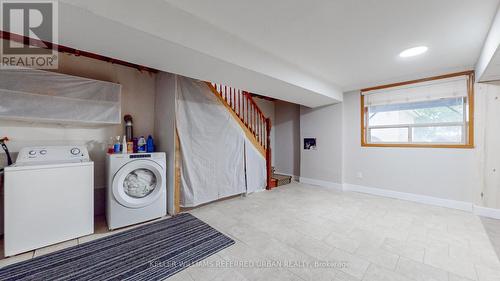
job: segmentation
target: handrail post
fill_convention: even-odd
[[[271,122],[270,118],[266,118],[266,141],[267,147],[265,151],[266,151],[266,159],[267,185],[267,189],[271,189],[272,172],[271,161],[271,140],[270,136],[271,126]]]

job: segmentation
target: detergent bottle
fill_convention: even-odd
[[[145,136],[141,136],[138,141],[138,143],[137,148],[138,146],[137,152],[140,153],[145,153],[146,151],[146,141],[144,137]]]
[[[146,150],[149,153],[154,152],[154,143],[153,139],[151,135],[149,135],[147,139]]]

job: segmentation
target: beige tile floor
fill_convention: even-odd
[[[500,262],[479,217],[466,212],[356,193],[339,192],[324,188],[293,183],[282,188],[214,203],[188,211],[237,241],[234,245],[206,259],[202,265],[192,266],[167,280],[281,280],[404,281],[500,281]],[[102,220],[95,220],[101,224],[96,229],[96,234],[73,241],[2,260],[0,266],[46,253],[58,249],[109,235]],[[487,229],[500,232],[496,221],[485,223]]]

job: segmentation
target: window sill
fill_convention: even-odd
[[[388,148],[392,147],[397,148],[442,148],[463,149],[473,149],[475,146],[472,144],[455,144],[457,145],[451,144],[396,144],[390,143],[392,144],[374,143],[362,143],[361,146],[364,147],[384,147]]]

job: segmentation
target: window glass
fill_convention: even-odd
[[[472,120],[468,117],[472,106],[468,100],[473,97],[472,87],[467,86],[473,82],[473,72],[449,75],[444,78],[432,78],[426,79],[421,82],[399,84],[393,87],[378,87],[361,91],[363,102],[362,108],[363,116],[362,125],[362,145],[376,144],[399,145],[454,145],[461,145],[471,147],[472,143]]]
[[[383,142],[392,143],[407,143],[408,141],[408,128],[381,128],[379,129],[371,129],[370,132],[370,141],[374,143],[385,143]]]
[[[413,128],[413,142],[420,143],[463,143],[463,126],[447,126],[445,127],[417,127]]]
[[[374,106],[368,108],[369,118],[369,125],[372,126],[395,125],[410,124],[418,124],[427,123],[432,124],[448,122],[463,122],[464,116],[464,98],[456,98],[454,99],[447,99],[424,102],[401,104],[382,106]]]

